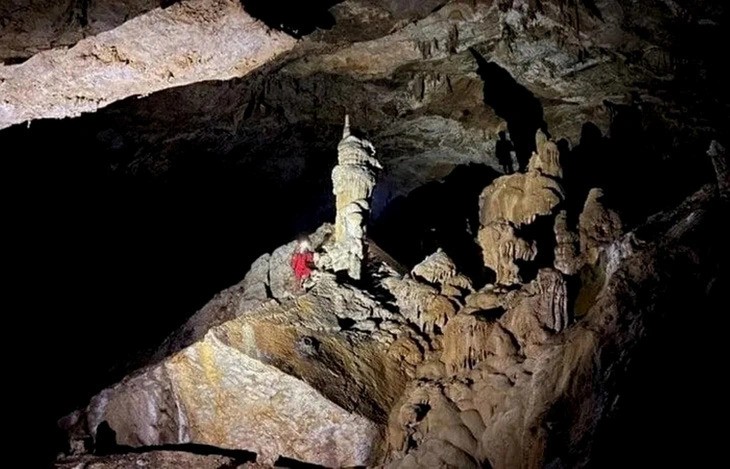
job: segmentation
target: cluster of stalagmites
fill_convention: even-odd
[[[572,318],[568,306],[568,277],[597,262],[603,248],[616,240],[622,232],[618,215],[602,206],[600,189],[591,190],[579,219],[577,232],[568,225],[568,213],[564,210],[565,192],[561,183],[562,173],[557,146],[538,130],[535,151],[526,172],[502,176],[484,189],[479,200],[481,226],[478,235],[485,265],[495,272],[495,282],[477,290],[459,290],[464,296],[452,296],[448,299],[458,307],[452,309],[442,308],[443,314],[419,313],[430,320],[423,323],[424,331],[434,331],[430,321],[436,320],[442,335],[434,341],[440,345],[438,358],[426,361],[418,369],[420,379],[411,384],[390,416],[389,445],[394,454],[389,467],[483,467],[485,463],[500,467],[537,467],[545,461],[529,460],[530,446],[540,444],[541,436],[523,433],[531,417],[539,421],[528,403],[537,395],[517,384],[532,382],[536,359],[557,335],[568,327]],[[541,244],[554,247],[552,265],[535,265]],[[423,264],[413,268],[413,279],[432,281],[419,273],[425,269]],[[526,284],[521,269],[537,271]],[[424,261],[426,269],[433,263],[432,256]],[[434,299],[418,303],[423,306],[434,304]]]
[[[332,175],[337,212],[334,226],[325,225],[310,236],[319,266],[313,287],[306,291],[298,290],[288,262],[297,245],[290,243],[257,260],[244,280],[219,295],[165,342],[151,364],[98,394],[87,407],[61,421],[73,441],[99,440],[99,428],[110,429],[117,444],[132,446],[191,443],[249,450],[258,454],[258,461],[271,464],[280,456],[328,466],[388,464],[392,467],[479,467],[488,461],[499,468],[515,462],[516,454],[528,441],[518,435],[529,412],[515,383],[532,379],[537,353],[570,323],[566,277],[597,261],[602,247],[615,240],[622,228],[619,218],[600,204],[601,191],[591,191],[575,232],[562,208],[565,195],[557,146],[539,131],[536,150],[527,172],[503,176],[484,189],[479,201],[481,227],[478,236],[486,266],[495,271],[496,281],[478,290],[444,251],[438,250],[405,274],[365,235],[375,176],[381,168],[370,143],[351,134],[347,123]],[[524,235],[532,224],[547,220],[554,229],[554,265],[533,265],[535,274],[526,284],[520,269],[536,262],[541,241]]]
[[[479,198],[481,227],[478,237],[483,253],[485,265],[496,272],[496,283],[507,286],[522,283],[519,265],[535,260],[538,252],[536,240],[523,238],[519,233],[527,231],[539,219],[554,219],[555,249],[555,268],[568,275],[575,274],[585,262],[594,263],[600,247],[613,241],[622,233],[621,222],[616,213],[606,209],[601,203],[602,191],[596,188],[591,190],[579,220],[579,233],[572,231],[568,225],[568,213],[559,209],[565,198],[565,192],[561,184],[562,174],[557,146],[538,130],[536,141],[537,150],[530,160],[527,172],[500,177],[484,190]]]

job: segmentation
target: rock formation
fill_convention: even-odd
[[[469,278],[458,272],[456,264],[442,249],[438,249],[435,253],[429,256],[413,268],[411,272],[412,277],[428,284],[439,287],[441,295],[456,297],[463,296],[464,293],[472,291],[473,287]]]
[[[378,160],[374,158],[375,150],[370,142],[352,135],[350,131],[349,116],[346,116],[343,137],[338,146],[338,163],[332,171],[333,192],[336,200],[336,217],[333,243],[325,246],[327,255],[321,264],[336,272],[344,271],[352,279],[357,280],[361,278],[363,265],[366,255],[366,230],[369,219],[371,199],[377,173],[382,167]]]
[[[102,456],[85,455],[66,459],[55,466],[59,469],[77,469],[81,467],[92,469],[126,469],[134,467],[148,467],[158,469],[220,469],[224,467],[238,467],[248,469],[256,469],[256,464],[247,463],[245,457],[239,457],[219,455],[203,455],[185,451],[158,450],[141,453],[115,454]]]
[[[567,212],[563,210],[555,217],[554,230],[556,241],[554,252],[554,265],[556,269],[567,275],[574,275],[585,265],[596,265],[603,249],[618,239],[623,232],[623,223],[616,212],[605,207],[602,202],[603,192],[600,188],[594,188],[589,191],[582,211],[579,217],[578,232],[573,231],[568,225]]]
[[[482,192],[479,201],[480,222],[482,226],[478,234],[479,243],[482,248],[485,265],[495,271],[497,284],[510,285],[520,283],[519,268],[515,261],[532,261],[537,254],[536,247],[532,241],[519,238],[518,230],[535,222],[538,217],[551,216],[556,208],[565,198],[564,191],[558,180],[562,175],[559,159],[559,152],[554,142],[548,141],[543,132],[538,130],[536,137],[537,152],[533,154],[526,173],[517,173],[498,178]]]
[[[412,279],[388,278],[383,281],[384,286],[394,297],[398,308],[406,319],[420,330],[428,334],[439,334],[443,328],[456,313],[457,305],[448,297],[440,294],[438,289]]]
[[[440,250],[429,256],[413,268],[409,276],[404,277],[392,276],[383,280],[383,287],[392,294],[399,310],[408,321],[416,326],[425,333],[436,339],[442,334],[443,329],[464,302],[465,296],[474,290],[471,282],[466,276],[458,272],[455,264],[444,251]]]
[[[115,432],[117,444],[131,447],[192,443],[228,448],[245,448],[258,454],[258,461],[272,464],[280,456],[330,466],[362,465],[376,463],[388,410],[422,358],[423,343],[403,323],[402,317],[389,312],[362,292],[338,285],[331,276],[323,275],[311,292],[292,300],[264,302],[254,310],[239,310],[236,317],[209,329],[181,349],[97,395],[74,419],[67,419],[77,438],[88,435],[96,439],[99,426],[104,422]],[[238,309],[243,302],[233,289],[217,300]]]
[[[384,426],[389,410],[429,349],[427,337],[413,331],[409,324],[415,323],[428,334],[441,329],[456,310],[450,299],[422,283],[401,284],[404,296],[412,299],[413,311],[404,305],[397,313],[387,310],[367,292],[337,282],[333,272],[320,271],[313,289],[301,295],[293,295],[293,274],[288,264],[296,242],[292,242],[256,260],[241,283],[221,293],[164,343],[154,356],[154,362],[94,397],[87,407],[60,421],[71,438],[71,447],[80,448],[78,442],[90,438],[98,448],[102,427],[115,436],[112,445],[135,447],[193,443],[225,448],[243,448],[256,453],[258,463],[273,464],[280,456],[334,467],[372,464],[381,460]],[[348,119],[339,149],[339,165],[332,171],[338,213],[334,228],[324,225],[309,237],[314,249],[325,250],[323,262],[329,271],[345,271],[353,279],[359,279],[364,263],[379,264],[384,261],[366,257],[365,223],[379,162],[373,158],[373,145],[350,134]],[[471,288],[468,279],[458,274],[452,261],[439,252],[417,271],[456,296]],[[372,268],[399,281],[396,269],[384,265]],[[426,301],[421,290],[426,289],[431,301]]]
[[[554,263],[555,268],[566,275],[572,275],[578,272],[582,264],[580,249],[579,235],[568,227],[568,216],[566,211],[562,210],[555,216],[554,230],[556,245],[554,251],[555,262]]]
[[[480,197],[480,220],[483,226],[502,220],[509,222],[516,227],[531,224],[539,216],[550,215],[555,207],[564,200],[564,192],[560,184],[552,178],[544,176],[534,167],[538,165],[532,165],[527,173],[518,173],[500,177],[491,185],[486,188]],[[533,156],[531,161],[535,161],[537,157]]]
[[[693,215],[711,205],[718,192],[706,187],[677,209],[624,236],[620,218],[601,204],[601,190],[591,190],[579,219],[579,234],[570,231],[565,211],[555,213],[563,198],[557,149],[538,132],[537,147],[527,173],[500,177],[480,195],[480,240],[486,265],[495,268],[498,283],[477,289],[443,250],[438,250],[405,274],[396,266],[387,266],[390,256],[375,246],[371,257],[366,250],[365,219],[349,209],[368,208],[378,166],[369,143],[350,135],[347,124],[333,176],[338,211],[335,226],[323,225],[310,236],[314,250],[324,251],[324,267],[309,291],[293,295],[290,261],[294,241],[256,259],[243,281],[218,295],[160,347],[150,363],[94,396],[88,405],[60,421],[78,451],[88,439],[98,448],[113,434],[112,447],[141,447],[192,443],[255,452],[256,463],[271,465],[281,457],[328,466],[381,465],[391,468],[435,467],[542,467],[568,461],[581,465],[588,460],[596,430],[611,411],[618,391],[612,384],[627,365],[633,348],[644,337],[646,316],[656,314],[656,294],[672,297],[677,282],[690,289],[703,289],[696,233],[710,217]],[[523,240],[518,232],[541,218],[547,216],[549,236],[555,236],[555,267],[538,263],[538,240]],[[595,282],[586,281],[576,295],[587,310],[579,318],[571,306],[568,276],[587,266],[601,274]],[[692,267],[676,280],[660,266],[691,259]],[[515,261],[537,262],[535,278],[525,284]],[[334,273],[341,270],[357,280],[364,266],[376,274],[357,287]],[[652,283],[653,295],[628,301],[633,287]],[[58,466],[86,459],[113,468],[121,459],[99,460],[76,454]],[[685,253],[686,260],[669,253],[669,246]],[[568,441],[558,440],[564,432],[575,435]],[[150,454],[164,462],[168,454]],[[622,352],[605,360],[610,350]]]
[[[497,284],[511,285],[520,282],[519,268],[515,261],[530,261],[534,259],[537,253],[535,244],[518,237],[515,233],[515,227],[509,222],[503,220],[489,223],[479,230],[478,237],[479,243],[482,247],[484,264],[495,271]]]
[[[500,359],[513,360],[519,351],[518,346],[510,332],[504,329],[499,322],[493,319],[488,319],[475,314],[460,314],[449,324],[445,331],[443,354],[441,358],[449,375],[463,375],[476,368],[481,363],[489,359],[491,367],[497,364]]]
[[[714,196],[707,186],[666,217],[649,223],[643,230],[649,236],[664,235],[645,242],[640,251],[619,247],[632,241],[633,234],[614,242],[610,251],[616,253],[616,269],[607,270],[600,292],[584,319],[568,327],[569,313],[565,282],[558,271],[542,269],[535,280],[519,290],[501,294],[500,307],[486,302],[487,310],[477,316],[460,313],[446,325],[442,357],[446,369],[441,378],[433,377],[412,383],[391,415],[389,432],[392,460],[388,467],[409,468],[443,465],[454,467],[544,467],[559,464],[582,466],[588,463],[599,422],[614,410],[617,388],[612,384],[624,371],[636,346],[645,337],[647,321],[671,308],[671,298],[688,294],[676,289],[686,285],[694,293],[702,290],[702,280],[695,277],[702,269],[696,258],[678,279],[665,267],[685,262],[674,255],[678,246],[697,254],[698,238],[687,235],[690,231],[666,229],[691,217],[694,229],[713,229],[692,214],[701,211]],[[662,304],[657,304],[654,296],[634,298],[629,292],[650,285],[661,290]]]
[[[536,151],[529,162],[528,171],[535,171],[547,176],[559,179],[563,177],[562,167],[560,161],[560,154],[556,143],[548,139],[542,130],[538,129],[536,135]]]
[[[585,261],[591,264],[595,263],[598,257],[601,247],[609,244],[614,241],[621,235],[623,230],[621,221],[618,215],[612,210],[605,207],[601,201],[604,192],[601,189],[593,188],[589,193],[579,219],[579,232],[582,256],[584,257]]]
[[[730,197],[730,164],[728,155],[725,148],[721,144],[715,140],[713,140],[707,152],[711,159],[716,173],[718,184],[718,189],[723,199],[727,201]]]
[[[41,52],[22,64],[10,66],[0,65],[0,128],[39,118],[62,118],[96,110],[118,100],[135,95],[144,95],[167,88],[185,85],[202,80],[227,79],[245,75],[294,47],[296,41],[288,35],[270,30],[245,12],[240,2],[235,0],[188,0],[166,9],[156,8],[111,30],[80,41],[72,48],[60,48]]]

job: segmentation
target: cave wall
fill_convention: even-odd
[[[618,0],[589,2],[391,1],[320,2],[314,23],[267,31],[292,47],[277,59],[232,73],[208,73],[193,67],[185,80],[118,95],[96,112],[65,120],[40,120],[47,110],[28,106],[23,123],[0,131],[5,170],[13,270],[24,305],[17,324],[24,329],[40,318],[47,322],[36,338],[52,355],[25,387],[45,389],[64,383],[51,399],[40,402],[38,414],[45,423],[130,366],[137,352],[149,347],[222,288],[238,280],[255,257],[332,217],[329,176],[344,113],[374,142],[387,171],[374,197],[376,219],[397,219],[398,207],[410,195],[413,214],[429,215],[428,206],[443,202],[466,204],[463,198],[427,188],[475,163],[485,173],[499,168],[493,151],[498,132],[506,129],[529,145],[527,130],[542,125],[556,139],[565,138],[566,169],[614,186],[614,204],[636,209],[634,220],[677,201],[710,175],[704,152],[711,137],[721,138],[728,125],[727,89],[716,45],[724,43],[727,15],[720,2],[656,1],[640,3]],[[75,64],[63,58],[85,37],[92,43],[107,32],[131,41],[128,22],[151,15],[171,15],[172,3],[195,13],[196,2],[68,2],[16,2],[0,6],[0,104],[5,106],[12,77],[33,77],[32,93],[62,76],[54,72]],[[393,241],[397,228],[385,222],[373,232]],[[269,9],[260,19],[275,29],[279,19]],[[254,1],[235,10],[262,16]],[[519,118],[528,107],[533,117],[525,124]],[[201,17],[183,15],[195,28]],[[17,365],[23,373],[35,374],[24,362]],[[39,73],[33,62],[44,62],[46,73]],[[414,263],[422,250],[404,255]],[[588,189],[580,185],[567,190],[579,194]],[[527,126],[522,136],[513,126]]]

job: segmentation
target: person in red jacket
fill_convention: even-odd
[[[302,289],[306,286],[306,282],[310,279],[314,266],[314,256],[309,239],[305,237],[299,240],[291,259],[291,264],[295,279],[295,287],[298,289]]]

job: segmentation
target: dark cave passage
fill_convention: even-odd
[[[30,409],[34,430],[44,442],[54,439],[56,419],[84,404],[93,393],[120,378],[161,343],[164,338],[222,289],[241,280],[255,258],[334,217],[329,185],[332,155],[299,168],[300,174],[287,182],[278,173],[252,163],[231,162],[191,145],[179,146],[174,166],[162,177],[127,174],[122,169],[131,157],[122,146],[110,152],[108,139],[99,136],[96,114],[72,120],[35,122],[30,127],[16,126],[0,133],[5,146],[3,185],[12,188],[5,217],[11,251],[12,291],[27,302],[11,320],[19,331],[34,327],[34,341],[48,351],[34,367],[17,370],[30,390],[54,390]],[[50,458],[57,450],[50,445],[44,448]]]
[[[295,37],[300,38],[318,29],[329,29],[335,24],[335,19],[327,10],[343,0],[320,0],[305,2],[294,0],[240,0],[245,10],[252,16],[262,21],[269,27],[283,31]]]
[[[728,232],[724,216],[716,214],[707,223],[714,228],[700,238],[711,262],[706,269],[707,277],[697,278],[693,259],[685,258],[686,268],[674,270],[672,282],[682,294],[676,295],[669,301],[665,298],[656,298],[654,307],[659,314],[651,315],[645,327],[650,332],[634,353],[626,374],[614,384],[618,395],[614,412],[598,428],[589,467],[599,469],[617,467],[711,467],[722,457],[722,432],[717,432],[726,389],[714,380],[723,353],[725,327],[693,328],[690,323],[698,318],[693,312],[705,312],[711,315],[724,309],[726,291],[730,288],[727,266],[730,261],[730,251],[725,240]],[[610,363],[612,357],[601,357]],[[675,253],[676,258],[682,258],[682,253]]]
[[[469,49],[478,66],[477,72],[483,82],[484,104],[494,109],[495,113],[507,121],[510,138],[513,142],[519,169],[524,171],[531,155],[535,148],[535,134],[538,129],[547,132],[547,126],[544,120],[542,105],[537,97],[525,87],[515,80],[509,72],[495,63],[488,61],[475,49]]]
[[[594,123],[588,122],[583,124],[579,143],[572,149],[564,142],[560,142],[561,160],[564,174],[563,183],[566,190],[566,201],[570,224],[575,226],[590,188],[597,187],[604,189],[606,205],[620,212],[624,225],[632,227],[643,221],[652,214],[677,204],[703,184],[713,181],[714,175],[710,159],[705,155],[706,149],[704,141],[676,142],[667,130],[651,121],[650,114],[642,111],[640,104],[630,105],[617,105],[606,101],[605,105],[612,114],[611,125],[607,136]]]
[[[440,247],[452,258],[461,271],[472,278],[476,284],[484,284],[490,276],[483,265],[479,246],[476,242],[476,236],[479,228],[478,203],[479,195],[486,186],[500,174],[487,165],[470,164],[457,166],[444,179],[426,184],[414,190],[407,195],[398,197],[391,201],[380,217],[374,222],[371,231],[371,236],[386,250],[407,266],[412,267],[434,252]]]

